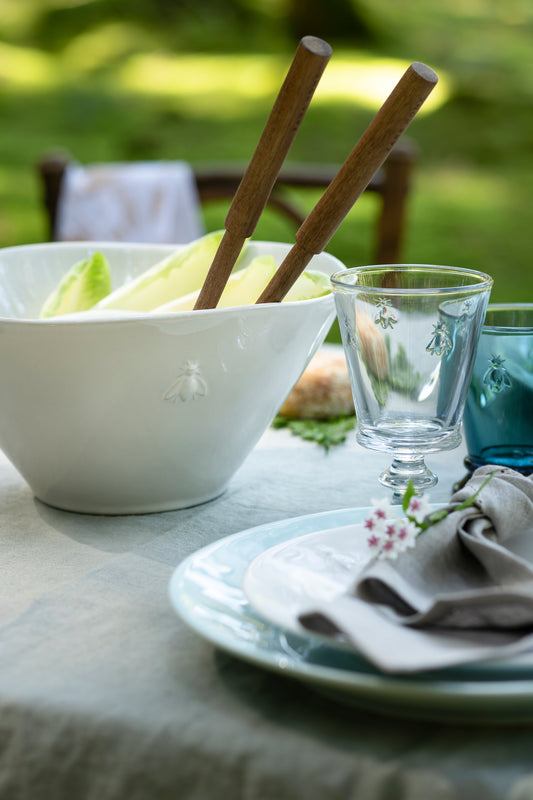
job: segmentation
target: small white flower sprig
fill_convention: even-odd
[[[384,559],[396,559],[399,554],[415,546],[417,537],[431,526],[442,520],[453,511],[461,510],[473,504],[480,492],[492,478],[496,472],[492,472],[473,495],[457,506],[439,509],[432,511],[429,499],[424,496],[417,495],[410,480],[401,506],[405,516],[400,518],[388,499],[372,500],[373,509],[371,513],[364,521],[364,528],[371,534],[367,540],[369,547],[377,558]]]

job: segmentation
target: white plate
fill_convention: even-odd
[[[321,530],[284,541],[264,551],[251,561],[245,571],[242,582],[243,592],[255,610],[275,625],[303,635],[305,631],[297,620],[303,609],[312,609],[315,603],[327,603],[347,592],[354,581],[354,576],[365,566],[371,555],[366,543],[368,536],[361,523]],[[343,644],[337,640],[332,640],[331,645]]]
[[[177,567],[170,582],[169,591],[173,607],[189,626],[208,641],[235,656],[280,674],[301,680],[341,701],[405,716],[456,722],[517,722],[533,720],[533,663],[525,656],[504,662],[489,662],[408,677],[387,676],[379,672],[354,650],[341,647],[309,634],[300,634],[274,624],[253,609],[242,589],[243,577],[250,563],[264,551],[298,537],[346,527],[361,522],[370,510],[358,508],[327,512],[285,520],[257,527],[220,540],[194,553]]]

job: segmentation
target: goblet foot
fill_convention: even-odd
[[[416,494],[422,494],[428,489],[437,484],[438,480],[437,476],[427,467],[422,457],[403,457],[397,456],[393,461],[389,468],[380,474],[379,479],[380,483],[393,491],[393,502],[400,503],[407,490],[410,480]]]

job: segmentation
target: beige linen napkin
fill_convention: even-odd
[[[533,647],[533,564],[527,556],[527,550],[533,556],[533,476],[526,477],[512,470],[498,467],[483,467],[476,471],[468,483],[451,497],[448,517],[420,534],[414,548],[399,554],[396,560],[375,559],[355,578],[352,592],[337,599],[328,606],[308,610],[300,615],[302,625],[315,630],[338,629],[382,669],[389,671],[415,671],[488,658],[504,657]],[[479,491],[473,504],[461,510],[452,510]],[[490,483],[479,489],[492,472]],[[412,653],[400,651],[410,646]]]
[[[142,162],[97,164],[85,166],[75,163],[69,164],[64,175],[58,209],[56,236],[60,241],[113,241],[147,243],[187,243],[203,235],[204,228],[195,178],[191,166],[182,161]]]

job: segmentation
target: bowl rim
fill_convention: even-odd
[[[328,305],[334,303],[333,292],[318,297],[301,300],[257,304],[242,306],[173,312],[114,310],[107,311],[98,316],[81,316],[86,312],[76,312],[72,314],[48,318],[3,316],[0,311],[0,323],[49,327],[81,325],[123,324],[141,322],[149,323],[171,321],[181,319],[196,318],[231,315],[246,309],[248,313],[259,313],[250,309],[270,309],[277,307],[289,310],[298,307],[304,308],[313,305]],[[0,262],[4,253],[43,250],[81,250],[85,249],[96,250],[104,248],[114,250],[155,250],[163,255],[172,253],[181,248],[187,247],[187,243],[168,244],[162,243],[90,241],[79,241],[41,242],[7,246],[0,249]],[[345,265],[334,255],[325,250],[315,256],[325,256],[332,260],[332,269],[328,276],[346,271]],[[269,246],[291,248],[294,243],[249,239],[247,244],[258,247]],[[312,268],[312,260],[306,267]]]

